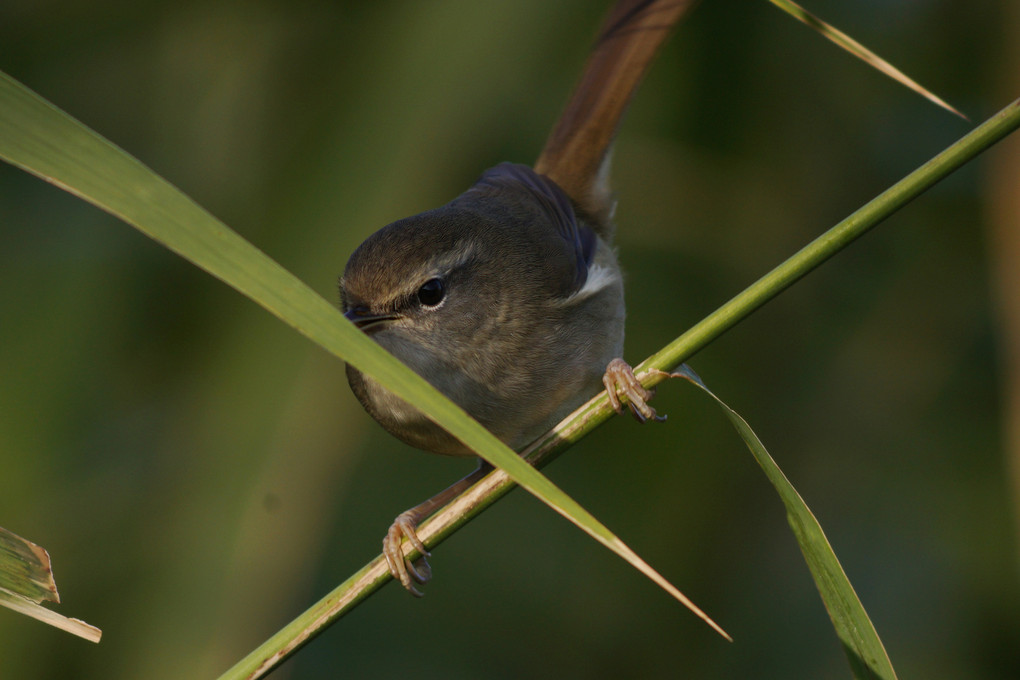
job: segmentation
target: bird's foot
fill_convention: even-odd
[[[642,423],[649,420],[666,421],[666,416],[660,416],[648,402],[654,395],[654,391],[644,387],[636,377],[631,366],[621,358],[614,358],[607,366],[603,381],[611,405],[618,414],[623,414],[623,405],[627,404],[635,418]],[[668,376],[673,376],[653,368],[652,372],[662,373]]]
[[[432,571],[427,559],[431,556],[417,533],[418,526],[425,519],[480,480],[492,470],[492,466],[481,460],[477,469],[451,486],[419,505],[398,515],[389,529],[383,541],[383,552],[391,575],[401,583],[409,592],[417,597],[422,597],[424,593],[416,586],[424,586],[432,578]],[[402,544],[406,538],[408,545],[420,554],[420,558],[412,562],[405,554]]]
[[[416,508],[400,514],[394,521],[383,540],[383,553],[392,576],[400,582],[404,588],[417,597],[425,595],[417,586],[426,584],[431,578],[432,574],[427,558],[430,554],[417,535],[416,530],[421,518]],[[420,558],[413,562],[405,554],[402,547],[404,539],[421,554]]]

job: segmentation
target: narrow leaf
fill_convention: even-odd
[[[0,72],[0,158],[66,190],[121,219],[255,301],[320,346],[369,375],[387,389],[417,407],[492,464],[506,471],[512,479],[660,585],[725,636],[721,629],[616,537],[609,529],[434,388],[358,330],[317,293],[133,157],[6,75]]]
[[[893,79],[941,107],[966,120],[966,116],[930,91],[923,87],[898,69],[851,37],[822,20],[791,0],[770,0],[770,2],[818,32],[829,40]]]
[[[840,564],[819,523],[799,494],[772,458],[746,421],[713,393],[689,367],[684,365],[672,376],[685,378],[709,395],[723,410],[776,490],[786,508],[787,517],[851,665],[855,678],[893,680],[896,676],[885,649],[872,623]]]
[[[49,556],[45,549],[7,530],[0,527],[0,605],[34,618],[93,642],[99,642],[102,633],[99,629],[79,620],[66,617],[40,605],[41,601],[60,602],[53,576]]]
[[[77,619],[66,617],[42,606],[26,598],[1,588],[0,589],[0,605],[8,608],[95,643],[99,642],[102,634],[101,630]]]
[[[985,122],[820,237],[643,362],[635,372],[645,387],[651,387],[669,378],[668,370],[677,366],[740,321],[907,203],[1020,126],[1020,100],[1016,100]],[[221,676],[221,680],[253,680],[268,673],[290,655],[375,592],[388,578],[384,558],[378,557],[353,575],[246,656]],[[514,484],[502,470],[496,470],[438,511],[420,527],[419,534],[428,547],[439,544],[512,489]],[[539,467],[549,462],[614,415],[604,392],[581,407],[535,443],[523,454],[529,462]]]
[[[45,549],[5,529],[0,526],[0,588],[35,602],[47,601],[60,602],[53,576],[49,556]]]

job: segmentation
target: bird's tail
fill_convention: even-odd
[[[608,163],[612,142],[626,107],[659,48],[678,21],[695,0],[620,0],[610,11],[603,23],[597,40],[578,85],[535,164],[535,170],[551,178],[584,210],[598,221],[608,225],[612,204],[608,183]]]

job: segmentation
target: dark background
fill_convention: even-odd
[[[376,554],[392,517],[472,469],[470,462],[423,455],[386,436],[349,394],[341,363],[233,291],[104,213],[6,165],[0,179],[0,524],[50,549],[64,602],[58,609],[104,629],[98,647],[0,609],[0,678],[214,678]],[[395,219],[444,203],[497,161],[532,162],[573,85],[606,3],[537,0],[380,2],[0,1],[0,67],[151,166],[330,300],[348,254],[367,234]],[[1014,678],[1020,676],[1020,614],[1010,449],[1010,288],[1002,288],[1003,239],[1020,221],[1007,202],[1020,180],[1008,164],[1020,154],[1014,140],[957,173],[696,356],[691,365],[751,423],[822,522],[902,678]],[[524,492],[515,492],[434,552],[435,579],[420,602],[390,584],[286,663],[278,677],[557,678],[846,678],[850,671],[774,493],[717,408],[680,382],[662,386],[654,405],[671,416],[661,427],[615,418],[546,471],[725,627],[737,641],[728,645],[643,577]],[[706,0],[682,23],[637,96],[616,147],[618,245],[628,284],[628,358],[636,363],[971,128],[854,59],[764,1]],[[853,3],[813,0],[807,7],[857,38],[980,122],[1020,94],[1017,5],[1009,0],[907,0]]]

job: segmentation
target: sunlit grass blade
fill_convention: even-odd
[[[778,493],[786,509],[787,518],[811,572],[834,627],[848,657],[855,678],[893,680],[896,676],[886,651],[872,623],[830,545],[818,521],[745,420],[712,392],[694,372],[685,365],[672,375],[685,378],[709,395],[723,410]]]
[[[881,72],[941,107],[964,119],[966,116],[930,91],[919,84],[887,61],[876,54],[851,37],[822,20],[791,0],[769,0],[776,6],[815,30],[834,43]]]
[[[101,635],[101,630],[79,620],[66,617],[40,605],[42,601],[60,602],[53,575],[49,556],[45,549],[0,527],[0,605],[39,620],[93,642],[99,642]]]
[[[133,157],[6,75],[0,72],[0,157],[74,194],[121,219],[255,301],[320,346],[369,375],[393,393],[413,404],[492,464],[506,471],[512,479],[649,577],[724,635],[722,630],[623,543],[609,529],[434,388],[364,335],[317,293]]]

